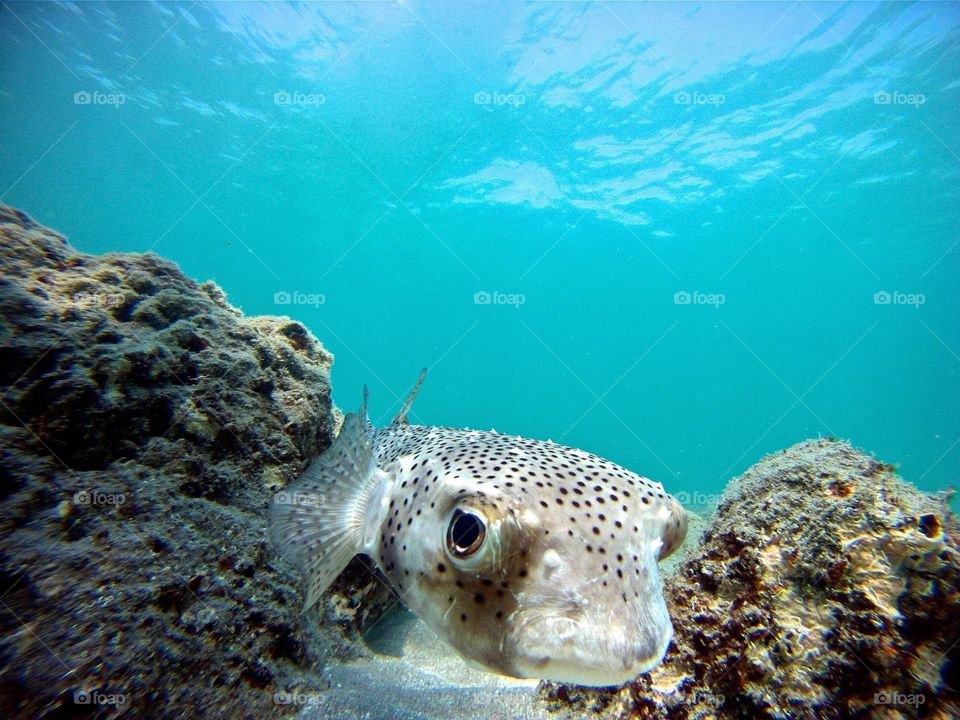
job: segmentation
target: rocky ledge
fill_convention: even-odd
[[[267,550],[263,522],[270,497],[329,444],[337,419],[330,397],[329,372],[333,358],[301,324],[282,317],[244,317],[213,283],[197,284],[172,263],[152,254],[85,255],[20,211],[0,205],[0,501],[0,702],[5,715],[21,717],[78,717],[111,714],[148,717],[262,717],[291,715],[297,708],[276,701],[275,694],[323,685],[317,673],[329,657],[355,651],[349,640],[363,620],[356,609],[359,595],[368,611],[390,604],[391,597],[358,560],[314,616],[304,620],[297,576]]]

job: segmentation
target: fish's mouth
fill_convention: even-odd
[[[547,616],[539,613],[540,617],[523,620],[511,635],[514,674],[519,677],[536,678],[578,685],[600,687],[619,686],[652,669],[660,663],[672,638],[673,628],[666,614],[644,625],[611,616],[604,620]]]

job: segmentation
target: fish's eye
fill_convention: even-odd
[[[457,509],[452,516],[447,533],[447,548],[452,555],[457,558],[464,558],[475,554],[483,544],[486,532],[484,521],[477,515]]]

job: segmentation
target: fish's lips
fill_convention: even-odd
[[[511,642],[514,651],[513,670],[518,677],[535,678],[577,685],[599,687],[619,686],[652,669],[660,663],[673,636],[673,628],[668,619],[646,625],[624,623],[615,618],[580,619],[576,620],[558,617],[543,617],[538,620],[524,623],[512,633]]]

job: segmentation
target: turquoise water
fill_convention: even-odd
[[[335,354],[335,402],[352,409],[368,382],[374,419],[389,418],[423,365],[431,370],[413,418],[424,423],[485,428],[559,441],[594,451],[689,495],[712,493],[764,454],[815,435],[839,435],[899,466],[904,477],[929,490],[955,483],[960,461],[960,243],[960,101],[960,6],[954,3],[297,3],[4,3],[0,11],[1,198],[65,233],[84,251],[154,251],[177,261],[194,279],[214,278],[247,313],[286,313],[304,322]]]

